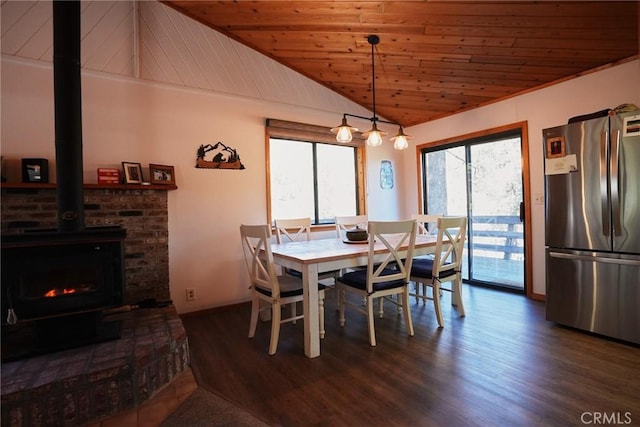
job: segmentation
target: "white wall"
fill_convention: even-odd
[[[274,118],[331,127],[339,123],[342,112],[330,112],[245,98],[217,95],[210,92],[181,88],[100,73],[84,71],[82,75],[84,183],[95,183],[97,167],[120,167],[122,161],[139,162],[147,169],[149,162],[175,166],[178,190],[169,192],[169,247],[171,294],[177,309],[181,313],[240,302],[249,299],[247,276],[242,258],[238,228],[241,223],[266,223],[265,118]],[[55,181],[55,164],[52,65],[2,55],[2,90],[2,155],[6,159],[9,181],[20,182],[20,159],[24,157],[44,157],[50,160],[50,180]],[[403,197],[400,184],[392,190],[381,190],[379,186],[380,158],[393,160],[397,181],[402,181],[402,154],[395,152],[388,143],[367,151],[369,180],[368,213],[372,219],[402,218]],[[237,149],[246,170],[215,170],[194,168],[196,152],[199,145],[219,141]],[[185,302],[185,288],[196,288],[197,301]],[[361,108],[354,105],[352,112],[361,115]]]
[[[264,142],[264,120],[268,117],[327,126],[335,126],[341,114],[288,105],[185,89],[93,72],[83,72],[83,128],[85,183],[96,182],[96,167],[120,167],[121,161],[166,164],[175,165],[178,190],[169,192],[169,237],[171,294],[179,313],[240,302],[248,298],[246,275],[242,262],[238,234],[239,223],[260,223],[266,221],[266,178]],[[629,102],[640,106],[640,60],[622,65],[458,115],[406,129],[414,138],[412,147],[403,152],[395,152],[387,141],[382,147],[367,150],[368,213],[371,219],[404,219],[418,209],[415,145],[525,120],[529,123],[531,182],[532,195],[543,193],[542,129],[564,123],[571,117]],[[52,66],[2,55],[2,154],[7,161],[10,180],[20,181],[18,161],[23,157],[46,157],[51,161],[51,178],[55,177],[52,78]],[[242,171],[197,169],[193,166],[198,145],[220,141],[238,150],[246,169]],[[544,294],[544,206],[532,204],[534,293]],[[393,190],[380,189],[379,178],[381,160],[393,161],[395,186]],[[195,302],[185,302],[185,288],[195,288],[199,297]],[[352,112],[360,113],[356,105]]]
[[[632,103],[640,107],[640,59],[608,69],[590,74],[484,107],[407,129],[407,133],[413,136],[412,145],[405,153],[404,181],[406,185],[405,198],[406,204],[405,211],[414,212],[418,210],[418,196],[415,146],[427,143],[522,121],[528,121],[529,156],[531,180],[531,194],[534,199],[536,195],[544,193],[544,178],[542,136],[543,129],[564,124],[572,117],[618,106],[624,103]],[[531,261],[533,270],[533,292],[537,294],[545,294],[544,232],[544,204],[534,204],[530,199],[533,232]]]

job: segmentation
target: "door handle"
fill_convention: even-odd
[[[640,266],[640,260],[617,258],[597,257],[590,255],[578,255],[556,252],[549,252],[549,256],[554,258],[574,260],[580,261],[597,262],[602,263],[622,265],[633,266]]]
[[[608,138],[608,132],[604,130],[601,134],[600,149],[600,187],[602,226],[602,231],[604,236],[609,236],[610,229],[609,214],[609,200],[610,194],[608,184]]]
[[[519,216],[520,222],[524,222],[525,218],[525,206],[523,201],[521,201],[519,207]]]
[[[622,234],[619,194],[619,187],[620,183],[619,170],[620,140],[620,130],[618,129],[615,133],[615,138],[612,138],[611,155],[611,200],[612,208],[613,230],[613,234],[616,236],[621,236]]]

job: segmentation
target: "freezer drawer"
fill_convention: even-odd
[[[619,339],[640,344],[640,256],[557,250],[546,248],[546,319],[561,324]]]

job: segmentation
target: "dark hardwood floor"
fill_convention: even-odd
[[[616,421],[625,425],[640,425],[640,348],[558,326],[544,320],[544,303],[528,300],[522,295],[464,285],[464,294],[467,316],[461,319],[450,305],[450,295],[445,294],[443,304],[445,327],[438,330],[431,302],[411,305],[415,336],[408,338],[402,316],[397,316],[393,305],[387,305],[384,319],[376,319],[377,347],[369,347],[364,315],[352,310],[347,310],[347,322],[344,328],[339,327],[333,297],[326,298],[326,338],[322,341],[320,358],[308,359],[303,355],[303,323],[282,325],[278,353],[268,356],[269,323],[260,322],[254,339],[247,339],[250,310],[249,303],[182,316],[192,354],[192,369],[199,385],[228,399],[271,425],[294,426],[324,425],[329,426],[567,426],[603,423],[596,420]]]

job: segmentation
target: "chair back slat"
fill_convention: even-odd
[[[252,287],[257,286],[270,291],[274,299],[279,297],[280,291],[271,248],[271,229],[269,225],[241,225],[240,229],[244,256]]]
[[[466,237],[467,217],[442,217],[438,219],[438,234],[435,252],[434,253],[433,276],[438,278],[441,272],[451,270],[459,271],[463,260],[464,241]]]
[[[275,219],[276,241],[279,243],[285,243],[286,241],[293,242],[303,240],[303,239],[310,240],[311,232],[311,220],[308,216],[303,218],[281,219]]]
[[[408,220],[406,221],[372,221],[368,223],[369,239],[369,247],[367,271],[367,292],[373,292],[373,284],[383,282],[398,280],[409,281],[415,244],[417,224],[416,220]],[[388,252],[384,259],[380,262],[376,261],[375,247],[378,242],[384,244]],[[396,267],[396,273],[383,275],[385,268],[388,273],[392,267]],[[400,251],[405,244],[407,248],[407,253],[402,256]],[[390,236],[394,236],[393,240]]]
[[[437,230],[437,219],[443,216],[440,214],[413,214],[411,218],[417,220],[417,233],[423,235],[427,235],[436,234]]]
[[[357,226],[363,229],[367,229],[368,219],[368,215],[357,215],[353,216],[335,216],[335,221],[337,238],[341,239],[345,238],[345,232],[349,229]]]

